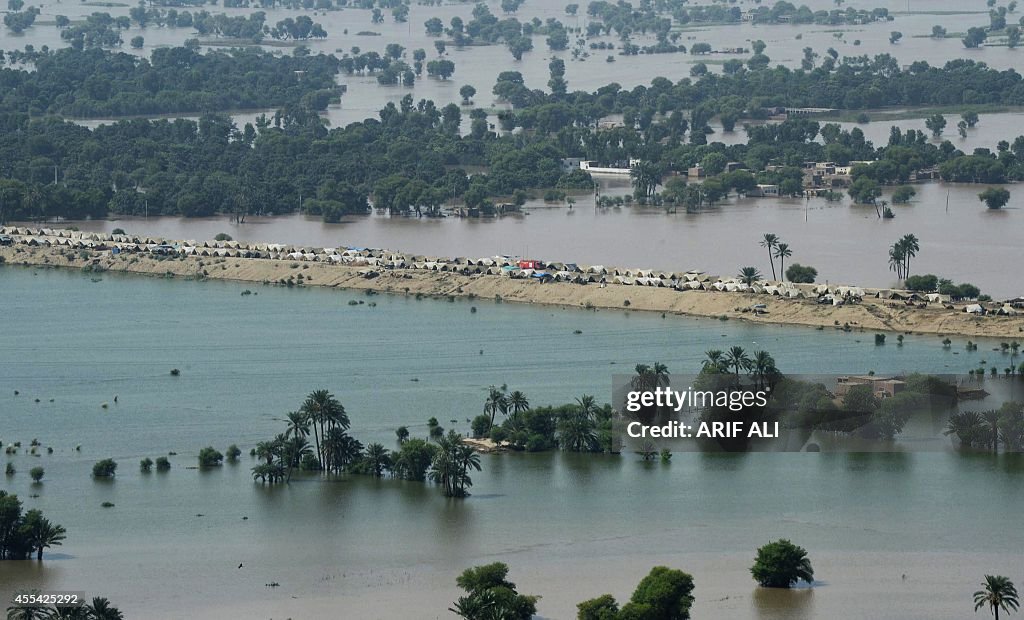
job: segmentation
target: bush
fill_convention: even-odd
[[[241,450],[235,444],[231,444],[227,449],[225,454],[228,461],[236,461],[241,454]]]
[[[887,335],[883,334],[878,333],[880,334],[875,334],[874,339],[875,345],[883,345],[885,344],[886,336]]]
[[[152,470],[153,464],[153,460],[147,457],[140,461],[140,471],[144,473],[148,473]]]
[[[124,229],[120,228],[114,228],[112,232],[113,235],[126,235],[126,233]]]
[[[486,436],[490,429],[491,424],[490,417],[484,414],[480,414],[473,419],[471,423],[472,436],[475,438],[480,438]]]
[[[156,459],[155,463],[157,471],[168,471],[171,467],[169,460],[165,457],[161,456]]]
[[[923,292],[931,292],[936,290],[938,286],[938,280],[937,276],[930,274],[918,275],[909,276],[905,281],[905,287],[909,290]]]
[[[218,233],[215,237],[216,242],[217,241],[231,241],[233,240],[231,236],[229,234],[225,233]]]
[[[762,587],[783,588],[788,588],[801,580],[813,583],[813,569],[807,555],[806,550],[784,539],[775,542],[771,542],[758,549],[754,564],[750,569],[753,577]]]
[[[786,277],[790,282],[797,283],[814,283],[818,273],[814,267],[801,265],[798,263],[793,263],[787,268],[785,273]]]
[[[8,462],[6,465],[5,471],[5,475],[8,476],[12,476],[16,474],[16,470],[13,464],[14,463]]]
[[[223,454],[211,447],[206,447],[200,450],[198,458],[200,467],[209,467],[221,465],[224,458]]]
[[[112,459],[107,458],[97,462],[93,465],[92,473],[94,477],[114,477],[117,469],[117,463]]]
[[[43,478],[45,473],[44,468],[40,466],[35,466],[30,471],[30,475],[33,481],[37,483],[41,482]]]

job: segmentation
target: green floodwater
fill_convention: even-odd
[[[694,618],[965,618],[972,613],[971,595],[986,571],[1024,580],[1024,536],[1018,522],[1024,510],[1024,461],[1017,455],[963,455],[950,449],[915,454],[911,437],[900,454],[677,454],[670,465],[639,463],[634,455],[487,454],[468,501],[444,500],[434,486],[360,477],[301,477],[275,489],[251,483],[249,447],[283,430],[282,418],[311,390],[326,386],[346,404],[356,438],[393,445],[393,429],[403,424],[423,436],[430,416],[465,433],[492,383],[525,391],[533,404],[561,403],[587,392],[609,401],[613,374],[628,372],[637,363],[664,362],[674,371],[694,371],[708,348],[765,348],[788,373],[962,372],[982,361],[1006,366],[992,341],[967,354],[960,338],[947,350],[935,336],[908,336],[904,346],[874,347],[873,334],[765,326],[625,312],[547,309],[479,300],[450,302],[344,292],[104,275],[100,281],[79,272],[0,267],[0,441],[40,439],[54,454],[8,456],[20,472],[0,485],[68,529],[68,540],[43,561],[0,563],[0,595],[24,587],[61,588],[108,596],[133,618],[319,617],[444,618],[458,592],[453,578],[468,565],[505,560],[521,590],[541,594],[541,616],[571,619],[577,601],[610,591],[623,599],[653,563],[669,564],[693,572],[697,585]],[[820,582],[811,592],[757,591],[747,571],[756,546],[783,535],[808,548]],[[209,472],[190,469],[201,446],[242,446],[242,461]],[[141,475],[136,462],[175,451],[170,473]],[[93,481],[90,464],[108,456],[122,465],[114,482]],[[43,485],[32,485],[26,471],[38,463],[47,469]]]

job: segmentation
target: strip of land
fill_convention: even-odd
[[[0,254],[8,265],[59,267],[99,272],[107,271],[190,279],[219,279],[270,285],[316,286],[438,298],[456,297],[590,309],[610,309],[655,312],[720,319],[739,319],[760,323],[804,326],[817,328],[883,331],[969,337],[1024,338],[1024,316],[971,315],[949,305],[900,303],[867,297],[859,302],[840,305],[821,304],[815,299],[778,297],[747,292],[707,290],[678,290],[673,288],[617,284],[584,284],[478,273],[470,274],[422,269],[381,269],[327,262],[280,260],[231,256],[158,255],[145,252],[113,254],[109,251],[77,251],[64,246],[33,246],[18,244],[0,248]]]

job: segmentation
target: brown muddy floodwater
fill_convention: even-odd
[[[1024,279],[1011,266],[1017,262],[1024,233],[1024,211],[1016,194],[1006,208],[993,212],[977,199],[980,186],[931,183],[914,186],[919,193],[909,205],[894,206],[895,219],[879,220],[872,206],[854,205],[846,198],[833,204],[824,200],[735,198],[699,214],[666,214],[663,209],[631,207],[595,209],[593,195],[580,196],[574,209],[532,201],[525,207],[528,214],[494,219],[411,218],[376,215],[352,218],[340,224],[326,224],[316,218],[297,215],[248,219],[240,226],[225,218],[186,219],[174,217],[140,218],[72,223],[84,230],[109,231],[120,226],[130,233],[156,235],[174,239],[210,239],[222,231],[239,240],[326,246],[380,247],[427,255],[479,257],[506,254],[583,263],[674,270],[696,269],[724,276],[735,275],[743,266],[754,266],[767,276],[772,275],[767,253],[757,244],[766,231],[779,235],[793,250],[792,262],[817,267],[819,280],[879,287],[895,286],[895,277],[888,267],[888,247],[906,233],[916,234],[922,248],[911,266],[913,274],[933,273],[959,282],[970,281],[998,299],[1024,294]],[[607,182],[606,193],[626,193],[627,180]]]

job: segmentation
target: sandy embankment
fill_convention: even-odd
[[[275,283],[289,279],[307,286],[318,286],[436,297],[474,297],[511,302],[605,309],[629,309],[706,317],[740,319],[758,323],[780,324],[830,328],[847,324],[856,329],[1012,339],[1024,339],[1024,317],[975,316],[936,307],[924,308],[892,307],[879,300],[867,299],[861,304],[836,307],[816,304],[813,300],[794,300],[750,294],[701,291],[682,292],[667,288],[609,285],[603,288],[596,284],[584,285],[558,282],[540,283],[536,281],[488,275],[467,275],[419,270],[383,271],[379,277],[367,280],[360,272],[364,268],[313,262],[295,262],[278,260],[210,257],[176,257],[163,260],[144,254],[123,254],[119,256],[96,253],[89,259],[80,258],[79,253],[60,248],[15,246],[0,248],[0,253],[8,263],[73,268],[96,264],[110,271],[174,277],[202,277],[258,283]],[[756,315],[742,310],[759,303],[767,304],[768,314]]]

